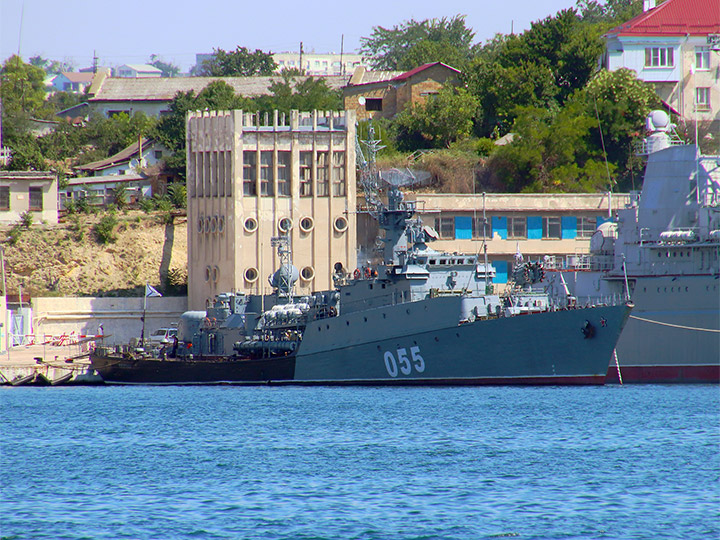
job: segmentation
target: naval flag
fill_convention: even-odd
[[[161,297],[162,295],[161,293],[154,288],[148,284],[146,284],[145,293],[145,297]]]

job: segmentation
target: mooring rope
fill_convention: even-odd
[[[649,323],[676,328],[689,330],[700,331],[715,333],[720,333],[720,329],[712,329],[686,326],[668,323],[658,321],[639,317],[630,314],[630,318]]]

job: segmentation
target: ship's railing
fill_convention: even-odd
[[[645,139],[634,142],[633,146],[636,154],[642,156],[646,156],[656,151],[661,150],[667,147],[676,146],[682,146],[686,144],[686,142],[676,137],[672,137],[664,140],[662,142],[652,139],[649,140]]]
[[[550,270],[569,270],[586,271],[590,270],[597,271],[606,271],[613,268],[614,260],[613,255],[602,255],[581,253],[562,256],[544,256],[542,263],[544,268]]]

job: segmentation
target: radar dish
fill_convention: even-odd
[[[398,187],[401,186],[408,186],[425,183],[430,179],[430,172],[419,170],[412,170],[408,168],[402,170],[395,168],[381,171],[380,176],[387,184]]]
[[[646,124],[648,131],[667,131],[670,123],[669,118],[666,112],[662,110],[654,110],[648,115]]]

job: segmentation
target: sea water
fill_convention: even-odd
[[[720,535],[720,394],[717,386],[646,386],[564,387],[393,388],[379,387],[106,387],[0,388],[0,536],[4,539],[466,539],[514,537],[524,539],[717,539]]]

